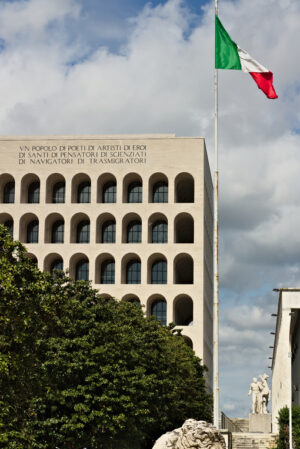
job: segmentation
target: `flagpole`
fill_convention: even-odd
[[[214,78],[215,110],[215,156],[214,179],[214,258],[213,262],[214,280],[213,309],[213,403],[214,425],[219,430],[219,277],[218,254],[219,250],[218,233],[218,190],[219,186],[218,155],[218,71],[215,67]],[[215,0],[215,15],[218,15],[218,0]]]

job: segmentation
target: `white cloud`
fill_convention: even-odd
[[[24,0],[21,1],[7,2],[0,4],[0,36],[9,43],[20,44],[23,38],[28,42],[33,38],[41,39],[47,32],[50,37],[51,32],[48,28],[51,24],[58,21],[62,21],[68,17],[78,17],[80,8],[75,0]]]

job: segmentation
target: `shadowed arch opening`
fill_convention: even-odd
[[[134,253],[130,253],[125,255],[122,259],[121,264],[121,283],[126,284],[140,284],[141,282],[141,260],[139,256]]]
[[[64,243],[64,219],[62,215],[57,213],[52,213],[46,217],[45,224],[45,243]]]
[[[147,283],[150,284],[167,284],[167,260],[165,256],[160,253],[156,253],[151,255],[148,259],[147,266]]]
[[[70,276],[76,280],[89,280],[89,260],[87,256],[85,254],[81,253],[76,253],[70,258],[69,267],[70,272]]]
[[[116,222],[115,218],[112,214],[106,213],[102,213],[104,214],[99,215],[96,221],[96,243],[115,243],[116,241]]]
[[[90,222],[89,218],[86,214],[82,213],[76,213],[71,219],[70,239],[71,243],[89,243],[90,241]]]
[[[0,224],[3,224],[8,230],[12,238],[14,234],[14,221],[11,215],[7,213],[3,213],[1,214],[0,215]]]
[[[123,295],[122,301],[125,302],[129,302],[139,306],[141,306],[141,302],[137,295],[133,294],[128,294],[124,296]]]
[[[5,173],[1,175],[0,176],[0,202],[3,203],[7,204],[11,204],[15,202],[15,180],[13,176],[9,174]]]
[[[116,179],[114,175],[110,173],[104,173],[99,176],[97,183],[97,202],[100,203],[116,203],[117,187],[117,183]]]
[[[154,213],[149,217],[148,222],[148,243],[168,243],[168,222],[167,218],[164,214],[160,213]]]
[[[174,232],[175,243],[194,243],[194,220],[192,216],[190,214],[186,213],[180,213],[175,217],[174,224],[175,229]]]
[[[154,316],[164,327],[167,323],[167,303],[165,299],[162,295],[156,294],[154,294],[148,298],[147,305],[147,317]]]
[[[187,326],[191,326],[193,323],[193,301],[188,295],[182,294],[177,296],[174,300],[173,305],[173,320],[176,325]]]
[[[122,243],[141,243],[142,239],[142,222],[141,217],[137,214],[133,213],[129,213],[123,217],[122,224]]]
[[[151,203],[167,203],[168,201],[168,179],[166,175],[161,173],[155,173],[150,177],[149,182],[149,196],[148,201]]]
[[[20,200],[21,198],[21,203],[32,203],[30,204],[39,203],[40,201],[40,178],[35,174],[29,173],[24,176],[21,181],[21,193]]]
[[[30,259],[33,264],[37,267],[38,265],[38,260],[36,256],[32,253],[28,252],[27,254],[26,252],[26,257]]]
[[[107,300],[113,299],[113,298],[110,294],[106,293],[99,293],[100,297]]]
[[[188,173],[181,173],[176,176],[175,181],[175,202],[178,203],[193,203],[194,201],[194,179],[192,175]]]
[[[143,184],[141,176],[136,173],[129,173],[124,177],[123,182],[123,203],[142,203],[143,200],[142,195],[142,188]]]
[[[91,201],[91,181],[90,177],[86,174],[82,173],[78,173],[73,177],[71,185],[71,202],[74,203],[90,203]]]
[[[103,253],[97,256],[95,263],[95,283],[98,284],[114,284],[115,282],[115,260],[113,256],[111,254],[107,253]]]
[[[192,349],[193,349],[193,342],[191,338],[187,336],[183,335],[184,340],[187,345]]]
[[[38,243],[39,237],[39,222],[38,218],[35,214],[31,213],[25,213],[21,218],[19,224],[19,238],[22,243]]]
[[[47,255],[44,260],[44,271],[48,271],[48,272],[52,273],[56,270],[61,270],[61,272],[64,268],[63,260],[60,254],[56,253],[51,253]]]
[[[174,283],[177,284],[193,284],[193,280],[194,276],[193,277],[194,265],[193,259],[190,255],[183,253],[178,255],[177,255],[174,260]]]
[[[46,203],[65,203],[65,194],[66,184],[65,179],[63,175],[58,173],[54,173],[49,176],[48,177],[46,181]]]

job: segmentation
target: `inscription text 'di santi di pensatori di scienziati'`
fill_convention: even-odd
[[[18,151],[18,161],[19,165],[33,165],[37,166],[48,165],[91,165],[114,164],[145,164],[146,160],[147,146],[134,144],[130,145],[112,145],[108,144],[104,145],[74,145],[70,144],[64,145],[42,145],[37,144],[33,145],[20,145]]]

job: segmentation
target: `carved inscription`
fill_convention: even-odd
[[[37,144],[33,145],[19,145],[18,160],[19,165],[33,165],[37,166],[60,165],[85,165],[128,164],[146,164],[147,157],[147,146],[142,144],[126,145],[75,145],[42,145]]]

